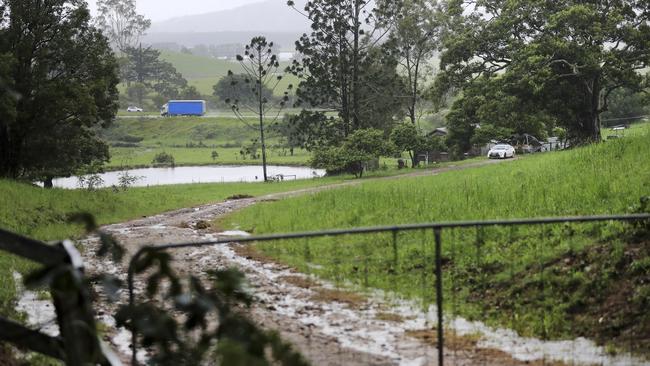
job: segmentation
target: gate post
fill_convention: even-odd
[[[438,340],[437,344],[438,352],[438,365],[443,366],[444,362],[444,333],[443,304],[442,281],[442,270],[441,237],[441,228],[434,228],[435,246],[435,261],[436,283],[436,296],[437,318],[437,336]]]

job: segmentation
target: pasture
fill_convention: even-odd
[[[447,234],[443,241],[443,259],[446,273],[445,296],[450,311],[470,319],[481,319],[493,325],[512,327],[523,335],[554,338],[584,336],[597,340],[607,340],[613,352],[628,345],[626,336],[635,334],[635,351],[648,354],[650,350],[649,315],[643,310],[650,299],[650,283],[638,278],[650,279],[650,249],[639,240],[639,230],[624,223],[521,227],[517,229],[459,230]],[[567,151],[538,154],[509,163],[451,172],[429,177],[406,177],[398,180],[366,182],[360,185],[250,207],[216,223],[220,227],[235,227],[257,234],[310,231],[326,229],[448,221],[632,213],[643,209],[639,199],[650,196],[650,126],[644,125],[622,138]],[[256,248],[261,254],[304,271],[332,280],[343,286],[379,288],[421,301],[425,307],[432,302],[433,266],[433,235],[416,232],[397,236],[377,235],[259,244]],[[606,307],[602,304],[620,302],[626,306]]]

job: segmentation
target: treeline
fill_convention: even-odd
[[[322,157],[346,146],[370,146],[353,142],[351,136],[378,136],[416,157],[422,148],[446,149],[460,157],[477,141],[524,133],[544,137],[560,130],[576,144],[599,141],[602,120],[632,117],[647,114],[648,68],[650,64],[650,14],[645,0],[593,1],[564,0],[551,2],[486,0],[481,2],[457,0],[312,0],[303,8],[296,8],[292,0],[287,3],[311,22],[311,31],[296,41],[297,57],[288,68],[280,67],[270,40],[265,64],[231,76],[215,86],[214,97],[240,115],[247,110],[241,106],[248,100],[260,118],[260,134],[280,130],[292,146],[305,148]],[[135,0],[99,0],[97,19],[92,20],[84,2],[57,0],[49,2],[6,0],[0,6],[0,176],[50,182],[52,177],[74,174],[79,169],[108,161],[108,150],[95,131],[111,123],[119,104],[118,83],[123,82],[127,101],[148,102],[156,108],[169,99],[205,99],[154,49],[140,46],[139,40],[151,23],[135,11]],[[444,123],[450,132],[444,142],[435,140],[419,121],[434,111],[445,110]],[[367,150],[332,154],[339,157],[356,155],[366,157],[391,150],[374,147],[372,153]],[[288,107],[302,108],[300,113],[285,118],[268,110],[273,103],[281,112]],[[300,80],[285,92],[277,90],[288,86],[279,82],[288,73]],[[221,91],[243,86],[234,99]],[[254,53],[249,44],[241,53],[249,57]]]
[[[378,157],[379,152],[397,151],[367,144],[364,151],[341,148],[359,144],[352,141],[364,135],[370,142],[380,131],[384,139],[402,147],[414,157],[425,148],[447,149],[459,158],[476,144],[517,135],[529,134],[542,138],[559,134],[577,144],[600,141],[602,119],[646,113],[648,78],[643,71],[650,63],[650,14],[644,1],[609,2],[564,0],[550,4],[521,0],[513,2],[491,1],[486,2],[417,0],[385,1],[346,0],[342,1],[315,0],[298,9],[292,0],[287,3],[310,20],[312,32],[297,40],[296,49],[301,56],[286,70],[301,80],[296,90],[297,105],[304,107],[300,114],[292,117],[282,129],[291,143],[315,152],[314,165],[335,170],[347,165],[358,166],[358,158],[353,165],[345,162],[348,156]],[[421,115],[448,108],[445,120],[449,133],[444,142],[432,141],[423,144],[431,131],[418,130]],[[416,128],[408,131],[408,144],[397,144],[390,136],[406,136],[402,124],[410,124]],[[440,65],[431,64],[435,55],[439,55]]]

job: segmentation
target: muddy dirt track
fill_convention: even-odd
[[[250,256],[243,245],[233,243],[216,247],[177,250],[173,252],[175,268],[180,272],[203,273],[210,269],[236,267],[245,273],[257,300],[250,312],[254,319],[267,328],[277,330],[290,341],[315,365],[436,365],[437,350],[430,341],[433,337],[426,330],[432,328],[433,314],[424,314],[414,305],[380,293],[367,297],[356,297],[340,291],[329,284],[296,272],[282,265]],[[254,198],[223,202],[179,210],[124,223],[106,226],[101,229],[115,236],[127,250],[130,258],[140,247],[147,245],[214,240],[231,234],[196,229],[196,222],[213,220],[261,201],[272,200],[367,182],[367,180],[346,182],[334,185]],[[451,349],[445,350],[447,365],[513,365],[534,363],[516,361],[504,352],[477,347],[471,342],[451,337],[450,341]],[[121,267],[93,256],[98,244],[95,237],[84,241],[85,259],[89,273],[111,273],[125,280],[126,264]],[[126,363],[130,357],[128,332],[113,328],[108,338]],[[413,173],[406,176],[432,175],[452,170],[473,168],[482,165],[499,163],[501,161],[486,161],[475,164]],[[99,317],[110,324],[114,305],[104,301],[100,306]],[[136,283],[136,293],[142,293],[143,284],[139,279]],[[404,176],[377,179],[400,179]]]

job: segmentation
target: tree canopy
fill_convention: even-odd
[[[611,0],[511,1],[487,0],[478,2],[454,0],[446,3],[448,27],[444,43],[445,49],[441,61],[442,74],[438,78],[438,84],[447,87],[459,86],[466,91],[478,82],[489,86],[516,102],[518,112],[530,114],[546,114],[546,120],[565,128],[574,139],[580,141],[600,141],[600,115],[609,109],[611,94],[623,86],[637,91],[643,87],[644,79],[639,71],[650,65],[650,9],[646,0]],[[482,103],[476,100],[455,104],[456,114],[468,114],[467,106],[479,111],[483,104],[493,102],[488,99]]]
[[[345,137],[356,129],[372,127],[368,123],[364,126],[363,104],[372,103],[373,108],[382,104],[375,97],[384,96],[389,90],[373,84],[374,79],[370,77],[364,79],[363,72],[375,62],[367,58],[378,55],[371,52],[388,33],[391,27],[397,1],[340,0],[315,0],[307,2],[303,10],[295,9],[311,21],[312,33],[303,35],[296,43],[296,50],[302,54],[302,58],[293,62],[290,71],[303,80],[298,87],[297,94],[300,99],[311,106],[337,111]],[[288,1],[289,5],[295,8],[294,1]],[[365,108],[366,113],[371,109]]]
[[[256,90],[256,86],[251,84],[251,78],[246,74],[239,73],[239,74],[228,75],[230,77],[221,78],[213,87],[213,93],[221,101],[231,100],[232,101],[238,100],[237,101],[243,104],[251,104],[257,102]],[[262,85],[262,91],[263,97],[270,101],[273,97],[273,91],[266,85]]]
[[[122,81],[128,84],[136,83],[135,93],[135,97],[139,104],[142,105],[142,100],[148,89],[151,89],[158,93],[163,99],[172,99],[177,98],[184,94],[192,94],[193,91],[184,90],[187,88],[187,80],[176,69],[172,64],[160,58],[160,51],[149,47],[137,46],[139,47],[129,47],[125,49],[121,67]]]
[[[371,161],[394,153],[395,148],[391,143],[387,142],[383,131],[376,129],[358,129],[343,140],[341,146],[330,146],[317,150],[312,158],[311,165],[316,168],[326,169],[328,174],[351,173],[358,177],[362,177],[367,164]]]
[[[423,97],[425,84],[430,78],[432,73],[431,60],[436,51],[440,46],[439,42],[442,25],[439,19],[437,0],[402,0],[396,16],[397,20],[386,45],[393,51],[401,71],[404,75],[405,96],[406,100],[403,104],[412,123],[416,124],[419,119],[424,99]]]
[[[0,176],[50,181],[52,177],[70,175],[84,165],[108,160],[108,147],[96,137],[95,128],[108,126],[117,111],[117,64],[107,41],[101,32],[90,24],[90,14],[84,2],[57,0],[45,2],[33,0],[6,0],[0,10],[0,79]]]

